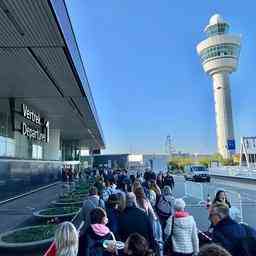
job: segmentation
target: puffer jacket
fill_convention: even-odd
[[[191,217],[187,212],[176,212],[174,218],[174,223],[172,239],[173,248],[174,252],[188,254],[193,253],[197,254],[199,251],[199,242],[196,224],[194,219],[192,215]],[[172,220],[172,216],[168,218],[167,223],[165,230],[165,234],[169,237],[171,233],[172,227]]]

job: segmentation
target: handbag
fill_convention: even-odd
[[[173,246],[172,239],[174,227],[174,215],[172,218],[172,224],[171,233],[167,239],[164,244],[164,256],[172,256],[173,254]]]

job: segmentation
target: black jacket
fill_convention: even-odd
[[[104,240],[112,240],[112,237],[110,233],[105,236],[100,236],[94,233],[93,229],[89,226],[86,232],[85,238],[85,242],[86,250],[85,256],[110,256],[111,254],[104,250],[103,245]]]
[[[238,256],[236,255],[243,256],[239,254],[241,251],[239,252],[238,244],[239,240],[240,240],[246,237],[246,232],[243,226],[239,224],[235,221],[229,217],[222,220],[216,225],[213,228],[213,232],[212,237],[214,242],[219,244],[227,250],[233,255],[231,256]]]
[[[128,237],[133,233],[138,233],[144,237],[149,243],[150,246],[153,250],[154,246],[154,242],[153,231],[151,223],[149,218],[146,214],[145,212],[134,206],[132,207],[128,207],[120,214],[119,221],[118,237],[121,241],[125,242]]]
[[[106,211],[108,218],[108,223],[107,225],[112,232],[116,235],[118,231],[119,221],[118,223],[120,212],[118,210],[111,207],[106,207]]]

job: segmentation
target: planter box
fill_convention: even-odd
[[[20,252],[23,251],[30,251],[46,248],[51,244],[54,239],[54,236],[53,236],[48,239],[40,240],[36,241],[28,242],[11,243],[3,241],[3,237],[14,234],[15,232],[22,231],[26,231],[30,229],[35,229],[40,228],[46,226],[44,225],[40,225],[36,226],[30,226],[12,230],[7,232],[3,233],[0,234],[0,249],[16,251]]]
[[[52,214],[47,214],[46,211],[55,209],[58,210],[62,208],[60,207],[56,208],[48,208],[37,211],[32,214],[36,217],[49,219],[54,218],[64,218],[71,217],[77,214],[80,210],[80,208],[76,207],[73,212],[69,213],[65,213],[61,214],[62,213]]]

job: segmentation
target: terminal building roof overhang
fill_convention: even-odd
[[[87,146],[91,148],[105,148],[103,133],[100,124],[87,78],[76,41],[72,27],[64,0],[1,0],[0,5],[0,62],[1,66],[0,73],[0,92],[1,98],[14,98],[31,105],[39,110],[51,120],[52,127],[61,129],[61,133],[64,140],[77,140],[81,146]]]

